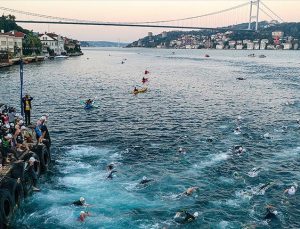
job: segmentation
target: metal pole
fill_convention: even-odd
[[[259,16],[260,0],[257,0],[257,7],[256,20],[256,32],[258,30],[258,26]]]
[[[22,97],[23,99],[23,61],[21,57],[20,60],[20,97],[21,109],[21,113],[22,117],[24,115],[23,106]]]
[[[250,2],[250,8],[249,21],[248,30],[251,30],[252,14],[252,8],[253,4],[252,0]]]

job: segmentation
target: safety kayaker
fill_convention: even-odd
[[[134,89],[134,92],[138,92],[138,90],[136,86]]]
[[[146,69],[144,73],[145,75],[151,73],[147,70]]]
[[[85,105],[90,105],[94,102],[93,101],[92,99],[88,99],[88,101],[87,99],[85,103],[87,104]]]
[[[142,79],[142,83],[146,83],[148,80],[148,78],[143,77]]]

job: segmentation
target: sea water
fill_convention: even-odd
[[[249,51],[183,50],[169,50],[147,49],[106,49],[86,49],[83,56],[60,60],[51,60],[24,66],[25,91],[34,97],[32,115],[34,120],[46,113],[50,114],[48,124],[53,143],[51,150],[54,162],[49,172],[41,177],[39,185],[42,191],[27,198],[16,212],[11,224],[13,228],[185,228],[300,228],[299,191],[293,196],[286,196],[282,193],[295,182],[299,183],[300,128],[296,121],[300,116],[300,54],[296,51],[255,51],[256,55],[265,54],[267,58],[249,58]],[[19,107],[19,70],[17,65],[7,69],[0,69],[0,100]],[[196,221],[183,225],[176,223],[173,217],[182,208],[192,213],[197,211],[199,215]],[[150,72],[147,93],[135,95],[130,93],[136,85],[140,85],[146,69]],[[277,220],[264,221],[266,204],[274,205],[278,212]],[[89,98],[95,98],[97,109],[85,110],[81,102]],[[191,196],[177,196],[191,186],[199,186],[199,191]],[[107,179],[106,165],[114,163],[116,172],[113,179]],[[71,203],[81,197],[85,198],[90,207],[74,207]],[[92,215],[83,223],[76,220],[81,210],[89,211]],[[146,185],[138,185],[143,176],[154,180]],[[235,153],[234,146],[243,146],[244,151],[240,154]],[[272,183],[265,191],[259,188],[268,182]],[[260,168],[258,173],[249,175],[253,168]],[[177,152],[180,146],[186,150],[185,154]],[[208,52],[210,58],[203,57]],[[234,131],[239,126],[241,131]],[[240,81],[237,77],[246,78]]]

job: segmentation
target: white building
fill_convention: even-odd
[[[252,42],[248,42],[247,45],[247,50],[253,50],[254,48],[254,43]]]
[[[53,33],[44,33],[46,34],[41,34],[39,35],[39,39],[40,39],[44,49],[50,48],[49,49],[53,50],[55,55],[60,55],[65,52],[66,52],[64,48],[64,38],[59,35],[57,35]]]
[[[224,49],[224,45],[222,44],[217,44],[216,47],[216,49],[220,49],[218,50]]]
[[[283,48],[284,50],[288,50],[292,49],[292,43],[283,43]]]
[[[21,32],[13,31],[5,33],[3,32],[5,31],[1,30],[0,37],[0,50],[4,51],[8,51],[8,53],[13,54],[15,54],[16,56],[20,56],[22,55],[23,45],[22,47],[22,42],[25,36],[25,34]]]

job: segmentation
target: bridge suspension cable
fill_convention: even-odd
[[[264,3],[262,2],[260,3],[267,9],[278,19],[282,22],[284,22],[284,20],[279,16]]]
[[[250,3],[244,3],[236,6],[225,9],[201,15],[183,18],[166,20],[149,21],[131,22],[119,22],[117,23],[124,24],[152,24],[163,23],[176,22],[189,20],[194,19],[211,16],[224,13],[233,10],[243,7],[249,4]],[[96,21],[92,21],[76,19],[60,17],[52,16],[41,14],[30,12],[19,10],[4,7],[0,7],[0,9],[5,11],[17,13],[21,14],[26,15],[43,18],[59,20],[59,21],[78,22],[102,23],[112,23],[110,22]]]

